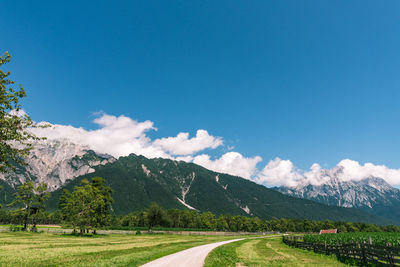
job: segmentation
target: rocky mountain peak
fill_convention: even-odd
[[[321,170],[321,176],[325,182],[319,185],[307,184],[299,185],[295,187],[277,187],[276,190],[285,194],[316,201],[325,204],[346,207],[355,207],[364,209],[381,216],[386,216],[390,218],[395,217],[400,213],[400,190],[389,185],[384,179],[377,177],[370,177],[360,180],[346,180],[346,177],[343,177],[343,169],[339,167],[330,170]]]
[[[73,143],[66,139],[61,139],[57,140],[42,140],[34,142],[34,147],[31,151],[29,156],[25,160],[27,164],[22,166],[17,164],[16,171],[4,174],[0,174],[0,178],[13,187],[15,187],[28,180],[36,182],[43,182],[47,183],[51,191],[55,190],[70,180],[78,176],[93,172],[95,171],[94,167],[98,165],[104,165],[116,160],[112,156],[99,154],[89,149],[89,147],[80,145]]]

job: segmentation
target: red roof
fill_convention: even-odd
[[[327,229],[325,230],[320,230],[320,233],[318,234],[328,234],[337,233],[337,229]]]

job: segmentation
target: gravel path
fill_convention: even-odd
[[[193,267],[203,267],[205,259],[210,252],[215,248],[222,245],[237,241],[245,239],[243,238],[241,239],[237,239],[220,242],[203,245],[184,250],[170,255],[168,255],[141,266],[144,267],[188,267],[186,266]]]

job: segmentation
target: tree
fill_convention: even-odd
[[[110,224],[111,217],[110,214],[112,207],[111,205],[113,201],[112,196],[112,189],[109,187],[104,185],[104,180],[100,177],[96,177],[92,179],[92,186],[99,201],[96,207],[93,225],[94,232],[96,235],[96,229],[103,227]]]
[[[0,192],[2,190],[2,186],[0,186]],[[0,205],[0,209],[2,207],[1,203]]]
[[[27,155],[32,147],[31,141],[40,139],[31,133],[28,129],[31,127],[35,127],[35,125],[28,115],[22,112],[19,100],[27,95],[21,84],[17,90],[14,86],[15,82],[9,79],[10,72],[4,72],[0,69],[0,172],[5,172],[9,170],[14,170],[15,168],[13,163],[17,163],[23,165],[25,164],[23,157]],[[11,61],[11,55],[7,52],[2,56],[0,56],[0,66]]]
[[[112,200],[111,193],[112,193],[111,188],[104,185],[104,179],[97,177],[92,179],[90,184],[88,180],[83,179],[80,186],[76,186],[71,194],[68,190],[64,190],[60,199],[60,206],[62,209],[65,220],[72,225],[74,229],[79,228],[81,236],[86,230],[94,229],[93,230],[95,234],[97,229],[98,229],[109,224],[111,219],[110,212]]]
[[[11,206],[22,205],[22,208],[18,209],[18,211],[21,215],[23,219],[23,223],[24,225],[23,230],[26,231],[30,213],[31,209],[34,199],[34,187],[33,182],[29,181],[24,183],[18,187],[18,190],[15,194],[15,198],[13,202],[9,204]]]
[[[217,222],[216,227],[218,231],[224,231],[228,230],[228,225],[225,219],[225,216],[224,215],[220,215],[217,220]]]
[[[181,211],[176,209],[170,209],[167,211],[167,215],[171,220],[171,225],[174,229],[175,228],[179,227],[181,214]]]
[[[24,225],[23,230],[26,231],[27,229],[29,218],[33,215],[34,219],[34,223],[33,230],[36,230],[36,223],[37,219],[45,210],[45,201],[50,197],[50,193],[47,190],[47,185],[44,183],[40,183],[35,187],[32,181],[28,181],[19,186],[17,191],[14,195],[15,197],[13,202],[8,205],[11,206],[21,206],[16,212],[22,217],[22,220]]]
[[[75,233],[76,228],[80,228],[80,234],[82,235],[90,223],[88,221],[90,216],[92,216],[89,209],[90,202],[92,201],[92,197],[88,191],[88,187],[89,182],[85,179],[81,181],[81,186],[75,186],[73,193],[66,197],[64,205],[60,203],[63,207],[63,211],[66,221],[70,223],[73,227]],[[68,191],[64,191],[64,193]]]
[[[71,196],[71,194],[69,190],[68,189],[64,189],[62,192],[62,193],[59,200],[59,209],[61,209],[62,210],[65,206],[67,204],[68,200]]]
[[[164,211],[158,204],[153,202],[153,204],[152,202],[147,210],[146,215],[148,222],[150,232],[154,226],[158,225],[162,222],[164,215]]]
[[[47,190],[48,186],[44,183],[40,183],[34,190],[35,195],[30,214],[33,216],[33,224],[32,231],[37,231],[36,227],[38,219],[39,219],[44,215],[45,209],[45,202],[50,198],[50,194]]]

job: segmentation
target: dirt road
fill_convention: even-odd
[[[209,244],[199,246],[188,249],[163,257],[141,266],[144,267],[188,267],[186,266],[193,267],[201,267],[204,265],[204,261],[208,254],[215,248],[222,245],[236,241],[243,240],[244,239],[237,239],[220,242]]]

